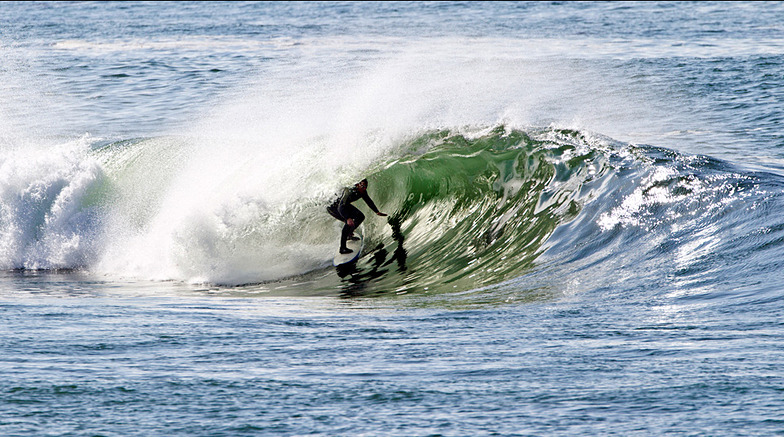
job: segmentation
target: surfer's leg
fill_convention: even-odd
[[[357,210],[356,211],[356,216],[352,217],[354,218],[355,228],[359,227],[360,224],[364,221],[365,217],[365,216],[361,211]]]
[[[358,209],[352,206],[353,205],[348,205],[344,210],[349,218],[353,219],[354,223],[354,226],[349,234],[348,239],[354,240],[358,240],[360,238],[353,236],[353,231],[364,221],[365,217],[363,213]]]
[[[363,213],[358,209],[352,205],[346,205],[344,208],[346,219],[351,218],[354,222],[354,230],[364,221],[365,217]]]
[[[345,218],[341,217],[337,210],[337,209],[332,206],[326,208],[329,214],[336,219],[340,221],[345,221]]]
[[[349,239],[356,240],[359,238],[353,236],[354,231],[363,221],[365,217],[363,213],[355,207],[351,205],[346,205],[343,209],[346,216],[343,220],[345,223],[349,218],[353,220],[354,226],[350,226],[346,223],[343,228],[341,234],[340,253],[350,253],[353,251],[346,247],[346,243]],[[329,214],[333,214],[331,210]]]
[[[336,219],[345,223],[342,230],[341,235],[340,247],[339,252],[343,254],[347,253],[351,253],[353,251],[346,247],[346,243],[352,234],[353,230],[346,222],[346,218],[342,217],[334,206],[331,206],[326,208],[330,215]]]
[[[352,250],[347,248],[346,245],[347,241],[350,237],[354,229],[347,224],[345,224],[342,230],[341,237],[340,248],[339,252],[343,254],[352,252]]]

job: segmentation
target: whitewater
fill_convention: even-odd
[[[782,431],[782,267],[784,256],[784,132],[781,127],[784,55],[783,8],[780,3],[398,3],[134,2],[82,3],[0,3],[0,314],[4,322],[0,332],[0,433],[7,435],[659,435],[779,435]],[[336,193],[366,177],[374,203],[390,216],[377,218],[363,203],[365,250],[356,265],[332,267],[341,225],[325,212]]]

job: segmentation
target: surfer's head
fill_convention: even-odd
[[[367,190],[368,183],[367,179],[364,179],[355,185],[361,192],[363,192]]]

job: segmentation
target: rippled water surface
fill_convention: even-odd
[[[781,435],[784,431],[784,329],[781,269],[784,257],[784,132],[781,127],[784,51],[784,8],[780,3],[735,2],[671,3],[386,2],[382,3],[152,2],[68,3],[0,2],[0,375],[0,435],[145,435]],[[363,203],[365,250],[358,263],[335,269],[331,264],[341,226],[324,211],[338,189],[368,177],[370,194],[387,217],[376,217]]]

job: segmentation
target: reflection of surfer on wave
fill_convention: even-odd
[[[353,251],[345,246],[348,239],[357,239],[353,234],[354,230],[361,224],[365,217],[363,213],[351,204],[361,198],[378,216],[386,216],[387,214],[380,212],[372,200],[367,193],[368,182],[366,178],[351,187],[344,188],[341,194],[327,209],[330,215],[339,220],[345,223],[342,230],[340,246],[340,253],[344,255]]]

